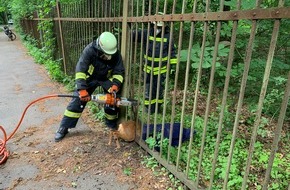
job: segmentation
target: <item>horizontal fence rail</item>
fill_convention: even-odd
[[[136,120],[137,129],[136,142],[189,189],[289,189],[290,169],[289,141],[290,119],[289,87],[290,81],[290,49],[289,45],[290,5],[283,1],[228,1],[224,0],[216,1],[205,0],[189,1],[115,0],[85,0],[67,4],[60,3],[53,9],[50,17],[26,19],[21,23],[25,31],[40,40],[41,33],[36,30],[37,23],[49,20],[54,23],[57,42],[56,57],[62,59],[63,69],[69,75],[73,75],[75,66],[84,47],[91,42],[103,31],[110,31],[118,38],[118,45],[123,57],[126,69],[123,95],[138,100],[138,107],[123,109],[123,118]]]
[[[126,21],[129,22],[135,23],[156,21],[160,20],[165,21],[229,21],[236,20],[251,19],[249,20],[255,19],[259,20],[264,19],[281,19],[285,18],[286,19],[290,18],[289,8],[282,7],[280,8],[262,9],[246,10],[236,11],[218,12],[196,13],[179,14],[161,15],[144,16],[136,17],[127,17]],[[53,18],[53,20],[58,21],[58,20],[63,21],[91,22],[122,22],[124,17],[101,18],[77,18],[61,17],[59,18]],[[43,18],[34,18],[34,20],[43,20]]]

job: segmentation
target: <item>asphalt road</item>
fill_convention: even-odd
[[[5,189],[17,189],[21,190],[30,189],[108,189],[131,189],[128,184],[118,184],[115,180],[114,174],[100,175],[92,175],[88,172],[77,175],[66,173],[61,169],[58,175],[51,176],[48,172],[47,177],[41,177],[40,171],[40,167],[33,162],[37,160],[30,157],[39,153],[44,153],[52,156],[59,161],[60,166],[64,160],[68,160],[70,155],[65,154],[59,156],[54,155],[53,150],[58,149],[58,145],[54,142],[54,134],[57,129],[64,110],[69,100],[64,98],[53,98],[48,100],[44,100],[31,106],[28,110],[20,127],[13,138],[8,141],[6,146],[10,153],[10,156],[6,163],[0,165],[0,190]],[[0,98],[0,125],[4,127],[8,135],[12,133],[18,122],[25,107],[34,100],[49,94],[57,94],[61,93],[59,87],[52,82],[47,74],[45,69],[41,65],[34,63],[33,58],[27,55],[27,50],[22,44],[18,37],[15,41],[10,41],[2,31],[0,34],[0,85],[1,89]],[[81,119],[73,133],[77,135],[79,131],[90,133],[90,130]],[[3,135],[0,130],[0,138],[2,139]],[[45,149],[50,149],[50,152],[45,152]]]

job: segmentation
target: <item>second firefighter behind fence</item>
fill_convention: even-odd
[[[170,68],[167,67],[167,62],[170,62],[171,68],[177,64],[176,53],[176,49],[173,41],[170,37],[170,29],[165,24],[162,20],[157,22],[153,22],[149,30],[143,30],[138,31],[138,33],[133,33],[133,40],[136,34],[138,35],[137,41],[143,43],[144,49],[144,74],[146,75],[145,82],[145,98],[144,102],[146,110],[149,114],[155,113],[155,109],[157,105],[157,112],[160,112],[161,106],[164,102],[164,96],[163,98],[166,75],[166,73]],[[142,32],[144,37],[142,42],[141,41]],[[160,79],[158,84],[158,77],[160,74]],[[164,34],[162,34],[162,30],[164,30]],[[164,14],[159,12],[158,14]]]

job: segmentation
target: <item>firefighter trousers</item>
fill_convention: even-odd
[[[158,75],[153,75],[152,77],[152,81],[151,81],[150,77],[151,78],[150,74],[148,74],[146,75],[145,94],[145,106],[146,108],[149,112],[151,114],[155,112],[155,108],[158,104],[158,113],[161,108],[161,106],[164,102],[163,95],[165,83],[166,75],[166,73],[162,73],[164,74],[160,74],[160,80],[158,84]],[[150,82],[152,82],[152,89],[150,87]],[[150,97],[150,91],[151,93],[151,100]],[[158,91],[158,87],[159,85],[159,89]],[[158,98],[157,96],[158,94]]]

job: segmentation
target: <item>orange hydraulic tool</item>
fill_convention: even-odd
[[[103,105],[109,106],[115,108],[113,107],[126,106],[135,106],[137,105],[137,101],[133,99],[123,98],[125,97],[120,97],[120,98],[116,96],[116,92],[112,92],[114,93],[101,94],[91,95],[91,100],[100,104],[105,104]]]

